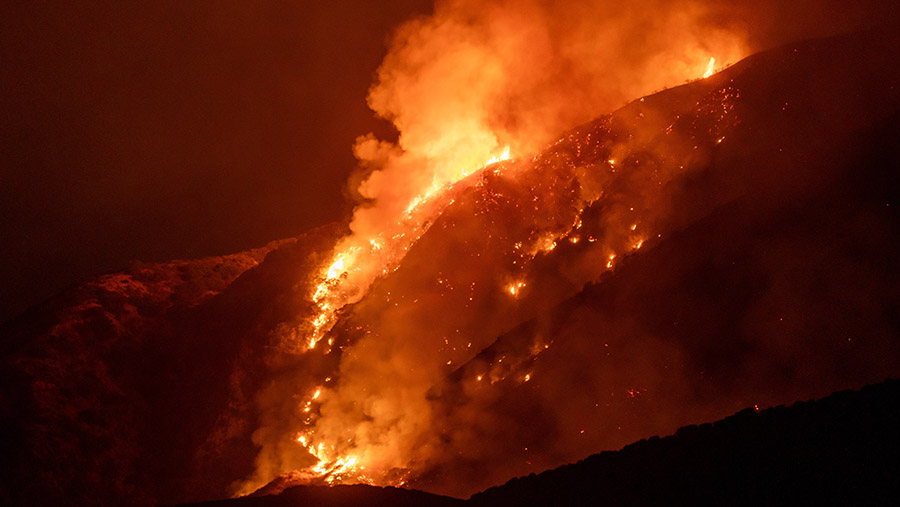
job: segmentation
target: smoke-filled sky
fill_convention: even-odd
[[[349,215],[346,181],[357,165],[353,153],[354,139],[369,132],[389,141],[396,134],[367,108],[369,86],[386,75],[375,73],[387,51],[389,34],[404,20],[436,10],[429,0],[407,0],[379,3],[346,0],[326,3],[258,2],[82,2],[75,4],[4,3],[0,10],[0,106],[4,112],[0,130],[0,236],[4,244],[0,260],[0,319],[6,319],[83,277],[118,268],[135,259],[151,261],[226,253],[257,246]],[[515,94],[491,98],[492,126],[517,134],[586,119],[632,98],[629,93],[657,86],[660,80],[643,81],[641,70],[654,66],[645,56],[664,53],[670,37],[685,35],[703,43],[711,40],[679,23],[685,19],[701,19],[713,38],[721,28],[740,35],[750,51],[795,39],[870,25],[895,14],[894,1],[873,1],[864,6],[835,1],[803,3],[746,2],[744,8],[729,2],[637,2],[625,10],[608,2],[571,1],[510,3],[437,2],[438,13],[461,12],[456,26],[424,18],[399,33],[394,44],[424,27],[455,31],[449,38],[480,43],[502,33],[505,41],[534,40],[536,29],[548,46],[519,48],[528,58],[488,62],[486,78],[471,85],[513,86]],[[549,115],[556,115],[554,100],[572,99],[555,88],[564,78],[581,79],[584,73],[607,84],[604,95],[582,97],[584,117],[561,115],[544,124],[517,114],[517,100],[546,100]],[[400,86],[370,95],[371,106],[397,123],[409,118],[393,101],[392,93],[429,93],[431,89]],[[490,64],[505,65],[545,65],[553,80],[538,72],[517,83],[491,82]],[[600,66],[572,67],[571,62],[592,56],[590,47],[579,46],[599,23],[598,37],[619,34],[609,53],[597,55]],[[417,131],[413,128],[401,146],[414,152]],[[426,47],[422,58],[433,58],[443,46]],[[561,42],[570,60],[552,57]]]

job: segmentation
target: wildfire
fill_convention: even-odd
[[[310,320],[310,332],[306,342],[307,350],[314,349],[335,323],[337,312],[342,308],[359,300],[367,291],[374,280],[389,273],[398,266],[408,250],[427,230],[428,225],[447,203],[441,197],[469,173],[460,169],[459,177],[441,186],[434,184],[425,192],[412,200],[399,220],[374,237],[362,238],[348,237],[336,247],[329,265],[321,270],[321,274],[311,300],[317,305],[318,311]],[[511,159],[510,149],[507,145],[501,153],[488,159],[481,168]]]
[[[485,163],[485,167],[495,164],[499,162],[509,160],[510,158],[510,149],[508,145],[499,156],[493,156]]]
[[[393,234],[383,232],[374,237],[345,241],[338,244],[329,263],[321,269],[312,298],[319,311],[309,320],[311,332],[307,340],[307,350],[313,350],[333,326],[337,319],[337,313],[340,309],[361,299],[375,280],[396,268],[408,250],[427,229],[426,224],[443,210],[438,202],[457,180],[441,186],[435,185],[423,194],[414,198],[399,221],[391,227]],[[319,462],[301,472],[301,476],[316,480],[323,480],[329,484],[350,479],[356,482],[372,482],[360,472],[365,469],[357,455],[337,453],[334,447],[327,448],[323,442],[315,443],[316,437],[312,429],[296,437],[296,442],[307,450]],[[325,393],[319,386],[303,405],[301,411],[313,417],[315,407]],[[488,159],[481,169],[511,159],[510,148],[506,147],[501,153]],[[525,282],[517,282],[509,286],[510,293],[515,297],[524,286]],[[466,170],[460,170],[460,179],[468,174]],[[307,419],[308,426],[312,419]]]
[[[370,95],[370,104],[381,116],[392,119],[400,134],[398,141],[384,142],[371,135],[358,139],[353,151],[364,167],[374,168],[358,191],[372,205],[356,208],[350,227],[353,232],[339,241],[307,280],[313,309],[289,335],[291,352],[328,355],[333,345],[331,334],[343,310],[363,299],[376,281],[396,271],[407,254],[458,196],[457,191],[475,187],[488,189],[493,178],[519,165],[501,163],[512,159],[509,139],[519,152],[538,153],[559,125],[544,125],[559,103],[574,104],[567,92],[556,97],[554,89],[533,81],[522,84],[528,101],[512,101],[510,118],[494,118],[496,91],[515,88],[515,76],[505,74],[519,68],[520,50],[512,61],[497,60],[499,45],[482,54],[475,46],[450,54],[453,58],[444,61],[445,43],[434,45],[434,51],[418,52],[415,39],[394,49],[397,65],[414,74],[411,79],[379,70],[379,80]],[[551,262],[555,256],[574,256],[572,272],[588,269],[593,277],[613,267],[616,252],[626,257],[641,247],[654,223],[633,213],[624,224],[610,220],[610,229],[596,229],[584,210],[605,192],[599,179],[599,190],[576,187],[582,182],[561,171],[556,175],[556,167],[578,167],[585,157],[595,157],[592,163],[607,163],[604,177],[615,178],[627,170],[644,171],[627,146],[601,147],[596,138],[577,143],[571,154],[565,150],[543,160],[536,154],[531,163],[552,173],[526,184],[510,177],[509,183],[532,201],[497,190],[484,199],[495,207],[514,202],[528,233],[516,237],[510,233],[507,253],[512,268],[499,268],[488,284],[466,280],[466,298],[479,304],[482,297],[499,298],[505,307],[518,311],[527,282],[533,286],[528,295],[544,284],[529,268],[532,260]],[[292,414],[298,421],[290,433],[279,433],[266,444],[280,454],[286,445],[293,460],[299,451],[311,465],[294,473],[302,480],[313,483],[355,482],[402,485],[409,475],[410,435],[384,437],[383,425],[393,428],[402,411],[428,413],[414,403],[417,398],[400,389],[401,396],[378,383],[366,384],[370,370],[363,367],[364,395],[348,387],[355,382],[348,374],[308,391],[300,398],[290,397]],[[468,371],[465,378],[484,389],[502,379],[528,383],[532,378],[531,366],[512,355],[498,358],[490,370]],[[456,342],[444,340],[445,348],[428,359],[445,372],[466,367],[468,347],[460,348],[459,339],[475,341],[474,352],[484,346],[461,325]],[[672,80],[696,78],[703,55],[679,58],[679,72]],[[531,94],[546,90],[553,92],[545,106],[522,116],[518,102],[531,108]],[[358,329],[372,340],[385,339],[385,328],[363,321]],[[446,274],[436,273],[439,288],[426,296],[438,298],[454,292]],[[259,481],[267,481],[285,461],[261,469]],[[435,30],[432,34],[466,34],[469,22],[449,30]],[[403,297],[387,293],[389,305],[404,308]],[[715,45],[715,54],[730,62],[734,54]],[[713,75],[716,59],[710,58],[703,78]],[[354,353],[340,355],[340,372],[347,365]],[[465,74],[464,86],[447,78],[458,73]],[[497,244],[501,223],[494,223],[492,244]],[[494,125],[520,125],[522,133]],[[404,93],[418,100],[415,104],[404,103]],[[462,99],[445,101],[443,91],[453,100],[458,89]],[[560,115],[558,122],[569,122],[572,115]],[[542,343],[529,359],[550,345]],[[458,291],[461,283],[449,276]],[[355,323],[356,313],[346,320]],[[469,177],[481,172],[484,178]],[[379,417],[389,422],[372,422]]]
[[[345,272],[345,264],[346,254],[340,255],[328,269],[326,277],[327,280],[332,280],[337,278],[341,273]]]
[[[703,74],[703,78],[707,78],[711,76],[714,72],[714,68],[715,64],[716,61],[714,57],[711,57],[707,65],[707,67],[705,73]]]
[[[352,475],[355,481],[365,483],[372,483],[370,479],[361,473],[365,470],[365,466],[358,466],[359,457],[353,456],[346,456],[333,459],[329,458],[324,445],[312,446],[306,437],[302,435],[297,437],[297,442],[307,449],[309,453],[319,460],[316,464],[304,471],[303,475],[307,476],[313,479],[319,479],[330,485],[339,482]]]

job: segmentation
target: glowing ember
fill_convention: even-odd
[[[526,284],[523,282],[517,282],[508,286],[507,289],[510,294],[514,296],[516,296],[520,293],[522,286],[523,288]]]

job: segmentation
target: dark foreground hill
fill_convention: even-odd
[[[276,495],[209,502],[194,505],[230,507],[269,507],[371,505],[471,506],[530,506],[566,505],[577,506],[747,505],[895,505],[900,494],[900,380],[890,380],[855,391],[843,391],[819,400],[761,410],[747,409],[717,422],[680,428],[673,436],[643,440],[619,450],[593,455],[580,462],[507,482],[474,495],[467,502],[408,490],[364,486],[312,487],[296,486]]]
[[[843,391],[816,401],[800,402],[788,407],[781,406],[759,411],[747,409],[714,423],[680,428],[673,436],[643,440],[616,452],[603,452],[575,464],[514,480],[473,496],[468,503],[481,506],[564,505],[864,505],[892,505],[900,498],[900,381],[890,380],[855,391]]]
[[[213,501],[190,505],[209,507],[271,507],[294,506],[348,507],[360,506],[385,507],[412,507],[421,506],[448,507],[466,505],[463,500],[411,490],[390,487],[384,488],[365,485],[338,485],[333,487],[323,486],[293,486],[276,495],[252,496],[229,500]]]

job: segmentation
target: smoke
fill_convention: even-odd
[[[393,221],[415,198],[477,170],[485,161],[509,147],[514,157],[530,156],[546,146],[559,132],[607,112],[636,97],[701,76],[712,56],[721,65],[735,62],[746,53],[740,32],[726,31],[706,19],[707,12],[699,3],[655,1],[623,4],[607,2],[492,1],[453,0],[437,2],[434,15],[411,20],[396,31],[367,102],[376,114],[391,121],[400,134],[396,143],[381,141],[370,135],[359,138],[354,151],[368,173],[356,192],[371,203],[356,210],[352,226],[355,235],[369,235]]]
[[[264,427],[254,435],[261,448],[256,476],[242,486],[245,493],[284,472],[321,463],[304,476],[398,485],[412,479],[429,488],[424,472],[468,464],[452,461],[476,445],[486,447],[468,456],[505,467],[522,441],[535,442],[541,466],[580,454],[579,440],[553,438],[573,430],[566,414],[579,421],[592,416],[580,407],[543,420],[532,410],[551,405],[553,393],[575,389],[579,382],[564,374],[532,404],[505,400],[506,409],[497,409],[505,382],[531,382],[530,365],[552,342],[542,324],[507,350],[493,343],[496,337],[594,281],[657,232],[670,233],[741,193],[728,180],[709,185],[725,192],[694,201],[684,193],[678,199],[664,194],[709,161],[709,147],[729,136],[734,123],[681,120],[671,137],[655,138],[673,118],[648,107],[643,128],[624,128],[635,137],[611,143],[586,166],[575,160],[583,155],[544,150],[560,133],[645,94],[701,77],[712,57],[721,65],[733,63],[761,44],[739,17],[748,10],[697,2],[583,2],[451,0],[437,3],[434,15],[411,20],[396,31],[368,98],[371,109],[397,127],[396,142],[362,135],[354,147],[362,172],[354,177],[360,200],[347,235],[335,246],[336,263],[324,283],[338,294],[326,297],[328,330],[341,359],[330,381],[311,386],[305,375],[284,375],[259,401]],[[656,337],[637,323],[604,315],[562,327],[585,337],[598,322],[608,327],[609,341],[628,349],[634,371],[654,374],[640,378],[621,365],[591,379],[591,393],[614,385],[620,396],[628,388],[632,398],[647,390],[681,396],[695,386],[682,375],[673,380],[657,371],[682,362],[687,352]],[[615,416],[589,434],[590,450],[623,443],[650,428],[665,428],[675,421],[658,412],[636,414],[624,405],[605,406],[629,422],[653,419],[615,437]],[[729,101],[738,92],[725,86],[716,94],[700,97],[707,117],[726,119]],[[579,357],[602,357],[592,343],[576,341],[549,363],[556,371]],[[520,161],[469,177],[506,148]],[[702,404],[690,414],[704,418],[728,403],[720,402],[715,411]],[[528,424],[523,423],[509,407],[528,407]],[[475,192],[451,192],[451,185],[464,180]],[[636,347],[621,340],[633,334],[648,335]],[[578,230],[592,216],[592,235]],[[475,389],[496,383],[496,394]],[[648,346],[655,351],[641,357],[635,350]],[[448,485],[446,473],[441,490],[459,494]],[[299,442],[316,456],[304,458]],[[434,226],[447,233],[422,235]],[[515,468],[503,468],[496,476],[510,475]],[[682,279],[663,287],[676,291]],[[470,467],[484,479],[485,468]],[[645,315],[654,312],[632,301]],[[430,199],[442,204],[422,208]]]

